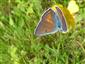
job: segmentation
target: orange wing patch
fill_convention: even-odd
[[[41,28],[41,32],[51,32],[53,27],[54,27],[53,18],[52,20],[52,15],[50,13],[52,12],[48,13],[48,15],[44,18],[42,19],[44,19],[43,22],[43,26]]]
[[[41,18],[41,20],[36,30],[36,34],[40,35],[41,34],[52,32],[53,29],[55,25],[52,15],[53,17],[54,13],[50,8],[49,10],[47,10]]]

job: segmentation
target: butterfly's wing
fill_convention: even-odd
[[[62,29],[62,30],[60,31],[65,32],[67,31],[67,27],[66,20],[63,13],[59,7],[56,7],[57,12],[59,17],[61,21]]]
[[[47,35],[45,34],[50,34],[54,33],[58,31],[58,25],[56,24],[59,24],[60,20],[59,21],[58,17],[54,11],[50,8],[43,14],[43,16],[41,18],[39,23],[36,29],[35,30],[35,34],[38,36]]]

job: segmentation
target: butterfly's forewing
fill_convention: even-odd
[[[62,28],[62,32],[66,32],[67,30],[66,20],[63,13],[59,7],[56,7],[57,12],[61,21]]]
[[[54,33],[58,31],[58,28],[57,23],[59,23],[55,21],[58,21],[56,19],[58,18],[55,17],[56,15],[54,11],[50,8],[43,14],[43,16],[41,18],[39,23],[35,31],[35,34],[38,36],[47,35],[45,34],[50,34]]]

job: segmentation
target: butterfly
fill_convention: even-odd
[[[56,6],[54,11],[52,8],[48,8],[42,15],[38,24],[34,32],[35,35],[40,36],[51,34],[53,34],[59,31],[62,32],[67,32],[67,26],[66,19],[61,9],[57,6]]]

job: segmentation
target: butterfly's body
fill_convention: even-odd
[[[67,25],[66,20],[63,13],[59,7],[54,7],[57,9],[55,11],[50,8],[45,11],[40,20],[35,30],[35,31],[34,35],[35,34],[38,36],[43,36],[44,35],[51,34],[55,33],[59,31],[63,32],[67,32]]]

